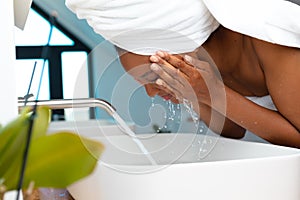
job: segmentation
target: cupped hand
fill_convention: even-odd
[[[211,106],[211,102],[213,98],[217,98],[219,93],[223,91],[224,86],[222,82],[218,77],[208,62],[202,61],[191,57],[187,55],[182,57],[177,55],[171,55],[165,52],[159,51],[156,54],[150,57],[150,61],[154,63],[151,64],[151,70],[158,75],[159,78],[156,80],[156,84],[162,86],[170,91],[175,94],[177,99],[180,101],[188,100],[194,107],[200,104],[205,104]]]

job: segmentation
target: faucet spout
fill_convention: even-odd
[[[61,99],[45,100],[31,101],[19,100],[18,102],[18,106],[19,110],[25,107],[32,107],[36,104],[39,106],[47,106],[51,109],[53,110],[57,109],[76,108],[95,107],[99,107],[103,109],[109,114],[113,116],[116,111],[116,109],[108,102],[102,99],[96,98],[79,98],[77,99]]]

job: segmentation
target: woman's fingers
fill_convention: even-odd
[[[186,83],[182,81],[185,80],[189,80],[189,77],[178,68],[167,61],[156,55],[154,55],[150,57],[150,61],[151,61],[158,64],[162,69],[172,77],[178,81],[182,85],[184,85]]]
[[[178,79],[178,75],[176,75],[176,69],[172,67],[173,68],[172,70],[170,66],[167,67],[163,65],[159,65],[155,63],[152,63],[150,67],[153,72],[157,74],[160,78],[160,80],[163,80],[165,84],[166,84],[170,87],[168,88],[172,88],[173,91],[181,91],[182,90],[184,86]],[[174,71],[175,69],[175,73]],[[177,93],[179,92],[175,92]]]
[[[150,61],[155,62],[153,63],[152,63],[150,67],[152,71],[156,73],[160,78],[162,80],[159,80],[157,84],[163,85],[174,93],[178,99],[181,99],[187,91],[187,88],[192,88],[191,84],[189,81],[196,76],[194,75],[200,73],[194,67],[190,66],[183,61],[181,57],[177,57],[169,55],[169,54],[161,52],[160,55],[154,55],[150,57]],[[177,65],[175,66],[172,65]]]
[[[162,89],[163,87],[166,92],[167,90],[169,94],[170,93],[177,98],[182,95],[180,93],[180,92],[172,87],[170,87],[170,85],[165,82],[165,81],[161,79],[157,79],[156,82],[156,84],[160,86]]]
[[[204,63],[208,63],[197,59],[195,59],[188,55],[184,55],[183,57],[178,55],[171,55],[166,52],[162,51],[159,51],[155,54],[157,55],[161,58],[166,61],[173,66],[179,69],[188,76],[190,77],[194,75],[195,73],[195,69],[202,71],[207,71],[207,65]]]
[[[163,85],[170,90],[176,95],[178,99],[188,99],[194,102],[200,101],[196,99],[207,100],[209,96],[208,84],[213,86],[209,88],[214,88],[215,84],[217,81],[215,76],[208,63],[195,59],[189,56],[180,57],[171,55],[165,52],[157,52],[157,54],[150,57],[150,61],[152,61],[151,70],[158,75],[160,80],[155,83],[158,84]]]
[[[157,55],[165,61],[175,67],[179,69],[187,76],[189,77],[193,75],[195,73],[195,69],[194,69],[193,65],[190,65],[186,62],[184,60],[181,56],[175,55],[171,55],[165,52],[159,51],[155,54]]]

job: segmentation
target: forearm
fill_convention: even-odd
[[[204,104],[200,104],[200,114],[199,114],[201,119],[209,128],[210,129],[216,133],[220,134],[225,137],[233,138],[238,139],[243,138],[245,134],[245,129],[231,121],[223,115],[216,111],[212,109],[208,106]]]
[[[222,114],[228,117],[231,121],[252,132],[264,139],[274,144],[276,144],[300,148],[300,134],[298,130],[278,112],[267,109],[260,106],[250,101],[244,97],[229,88],[226,87],[226,112]],[[214,104],[214,109],[223,112],[222,109],[224,105],[224,102],[218,102]]]

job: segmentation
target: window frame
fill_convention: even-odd
[[[63,52],[73,51],[83,51],[87,53],[88,56],[91,51],[91,49],[85,44],[78,39],[75,35],[70,32],[62,25],[57,21],[55,21],[55,27],[63,33],[72,40],[73,40],[75,44],[66,46],[62,45],[51,45],[29,46],[16,46],[16,59],[47,59],[49,66],[49,96],[50,100],[53,99],[63,99],[63,85],[62,64],[62,60],[61,56]],[[33,2],[31,8],[34,10],[42,17],[51,24],[50,20],[51,16],[45,11]],[[53,110],[52,114],[52,118],[59,119],[64,120],[64,110]],[[90,73],[91,71],[90,58],[91,57],[87,56],[88,74],[89,83],[92,82]],[[47,48],[48,54],[46,55],[41,55],[45,48]]]

